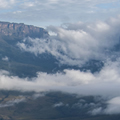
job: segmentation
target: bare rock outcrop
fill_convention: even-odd
[[[0,35],[3,36],[13,36],[22,38],[30,36],[29,37],[35,38],[39,38],[48,37],[48,33],[45,29],[38,27],[37,27],[30,25],[26,25],[23,23],[14,23],[4,22],[0,22]]]

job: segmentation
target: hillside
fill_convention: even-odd
[[[0,35],[5,36],[14,37],[21,38],[21,39],[25,37],[29,37],[27,36],[34,38],[34,37],[36,38],[40,38],[47,37],[48,35],[47,31],[45,29],[37,27],[30,25],[26,25],[23,23],[14,23],[4,22],[0,22]]]
[[[0,120],[119,120],[120,116],[119,114],[115,115],[97,115],[93,116],[86,112],[90,112],[93,106],[90,107],[89,105],[95,102],[96,102],[94,97],[92,96],[78,96],[74,94],[68,94],[59,92],[45,93],[24,92],[24,93],[16,91],[2,91],[4,90],[0,91]],[[105,103],[102,103],[102,106],[105,106]],[[83,106],[80,105],[84,104],[83,105]]]
[[[0,69],[6,70],[10,72],[13,75],[17,75],[21,77],[26,77],[26,76],[30,77],[35,76],[38,71],[46,72],[50,73],[55,72],[68,68],[73,69],[71,68],[79,69],[83,70],[82,69],[86,70],[90,69],[93,72],[97,70],[103,66],[103,63],[100,62],[95,60],[91,61],[87,63],[82,67],[80,68],[77,66],[63,65],[59,65],[59,63],[57,59],[52,55],[48,53],[43,53],[37,56],[29,52],[21,51],[20,48],[18,48],[16,44],[19,42],[21,42],[24,38],[28,37],[35,38],[43,38],[47,39],[49,36],[48,32],[45,29],[37,27],[30,25],[26,25],[22,23],[18,24],[19,23],[0,22]]]
[[[49,36],[47,31],[46,30],[42,28],[36,27],[29,25],[21,24],[23,23],[18,24],[16,23],[0,22],[0,69],[6,70],[8,71],[12,74],[20,76],[35,76],[35,75],[37,71],[50,71],[52,66],[50,64],[49,66],[47,61],[53,61],[55,60],[50,58],[52,57],[48,56],[47,59],[46,59],[44,55],[41,55],[40,58],[32,54],[27,52],[23,52],[18,48],[16,44],[22,40],[26,37],[37,38],[45,38]],[[7,58],[7,60],[5,59],[3,58]],[[50,67],[47,67],[48,66]],[[46,69],[48,70],[45,70]]]

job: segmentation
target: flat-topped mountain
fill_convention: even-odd
[[[48,61],[49,61],[52,59],[48,57],[46,60],[44,57],[44,55],[41,55],[40,58],[30,53],[22,51],[17,47],[17,43],[21,41],[26,37],[37,38],[47,38],[49,35],[47,31],[44,28],[36,27],[32,25],[26,25],[22,23],[14,23],[4,22],[0,22],[0,69],[9,71],[11,73],[16,74],[14,75],[25,76],[23,75],[31,76],[35,75],[37,71],[51,71],[52,64],[50,66]],[[5,58],[9,58],[7,60],[3,59]],[[47,68],[48,66],[48,70]]]
[[[22,50],[16,44],[23,41],[25,37],[38,38],[43,38],[48,39],[49,34],[48,33],[44,28],[41,28],[30,25],[26,25],[22,23],[18,23],[0,22],[0,69],[9,71],[12,75],[16,75],[20,77],[31,77],[36,76],[36,72],[41,71],[41,72],[54,73],[67,68],[72,69],[81,69],[81,70],[85,69],[89,69],[92,71],[96,71],[99,67],[100,69],[102,65],[103,64],[98,61],[95,61],[95,60],[85,64],[86,65],[81,68],[80,68],[76,66],[72,67],[74,66],[63,65],[59,65],[59,62],[56,57],[51,54],[47,53],[42,53],[38,55],[33,54],[33,53]],[[33,39],[34,41],[37,39]],[[29,44],[29,43],[30,42],[26,43]]]
[[[28,36],[33,38],[37,38],[46,37],[48,36],[48,33],[45,29],[37,27],[30,25],[26,25],[23,23],[14,23],[4,22],[0,22],[0,35],[5,36],[11,36],[24,38],[22,37],[28,37]]]

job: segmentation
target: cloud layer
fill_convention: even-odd
[[[8,72],[4,71],[0,71],[0,89],[5,90],[15,90],[24,92],[25,91],[45,92],[60,91],[74,94],[73,93],[84,96],[101,96],[104,100],[105,105],[106,103],[106,107],[105,107],[101,104],[102,100],[101,101],[100,99],[98,103],[85,103],[87,104],[81,106],[81,102],[85,102],[83,100],[78,104],[74,105],[80,107],[85,107],[90,108],[88,112],[88,114],[94,115],[101,114],[118,114],[120,113],[119,109],[120,105],[120,92],[119,94],[120,88],[119,86],[120,82],[120,61],[119,59],[115,62],[107,62],[100,72],[97,72],[93,74],[90,72],[84,72],[77,70],[67,70],[67,69],[62,73],[50,74],[39,72],[38,71],[37,77],[33,78],[20,78],[16,76],[10,76]],[[11,101],[5,104],[1,105],[1,107],[10,106],[14,104],[12,103],[17,103],[16,99],[15,101]],[[62,103],[56,103],[55,107],[63,105]],[[41,94],[37,94],[33,97],[36,98],[42,95]],[[17,102],[21,102],[21,99],[20,101]]]
[[[93,115],[102,114],[120,114],[120,97],[118,96],[119,97],[115,97],[107,101],[106,102],[107,106],[106,107],[100,106],[93,109],[89,112],[89,113]]]
[[[41,54],[47,52],[51,54],[57,58],[62,64],[76,65],[80,65],[79,66],[90,60],[96,59],[94,60],[100,60],[104,61],[107,59],[114,57],[118,57],[119,54],[115,51],[114,50],[115,45],[119,44],[120,40],[120,34],[119,36],[120,26],[120,21],[119,23],[120,16],[119,16],[115,18],[112,18],[104,22],[100,21],[98,21],[94,23],[80,23],[82,22],[71,24],[66,24],[61,27],[56,27],[52,26],[48,27],[48,30],[55,34],[48,39],[50,40],[36,39],[38,38],[34,39],[28,38],[24,39],[22,43],[19,43],[17,44],[22,50],[34,53],[36,55]]]
[[[0,89],[11,90],[30,91],[34,91],[38,92],[45,91],[60,91],[72,93],[76,93],[86,95],[93,95],[110,96],[115,97],[120,95],[118,91],[120,90],[119,85],[120,81],[120,77],[119,60],[116,62],[111,62],[105,65],[101,71],[93,74],[90,72],[84,72],[77,70],[67,70],[67,69],[62,73],[50,74],[39,72],[37,73],[37,77],[29,79],[30,78],[20,78],[16,76],[9,76],[9,73],[4,71],[1,71],[0,78]]]

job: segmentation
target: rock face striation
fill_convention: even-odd
[[[10,36],[10,37],[12,36],[21,38],[28,37],[28,36],[34,38],[39,38],[48,37],[48,33],[45,29],[37,27],[30,25],[26,25],[23,23],[14,23],[4,22],[0,22],[0,36]]]

